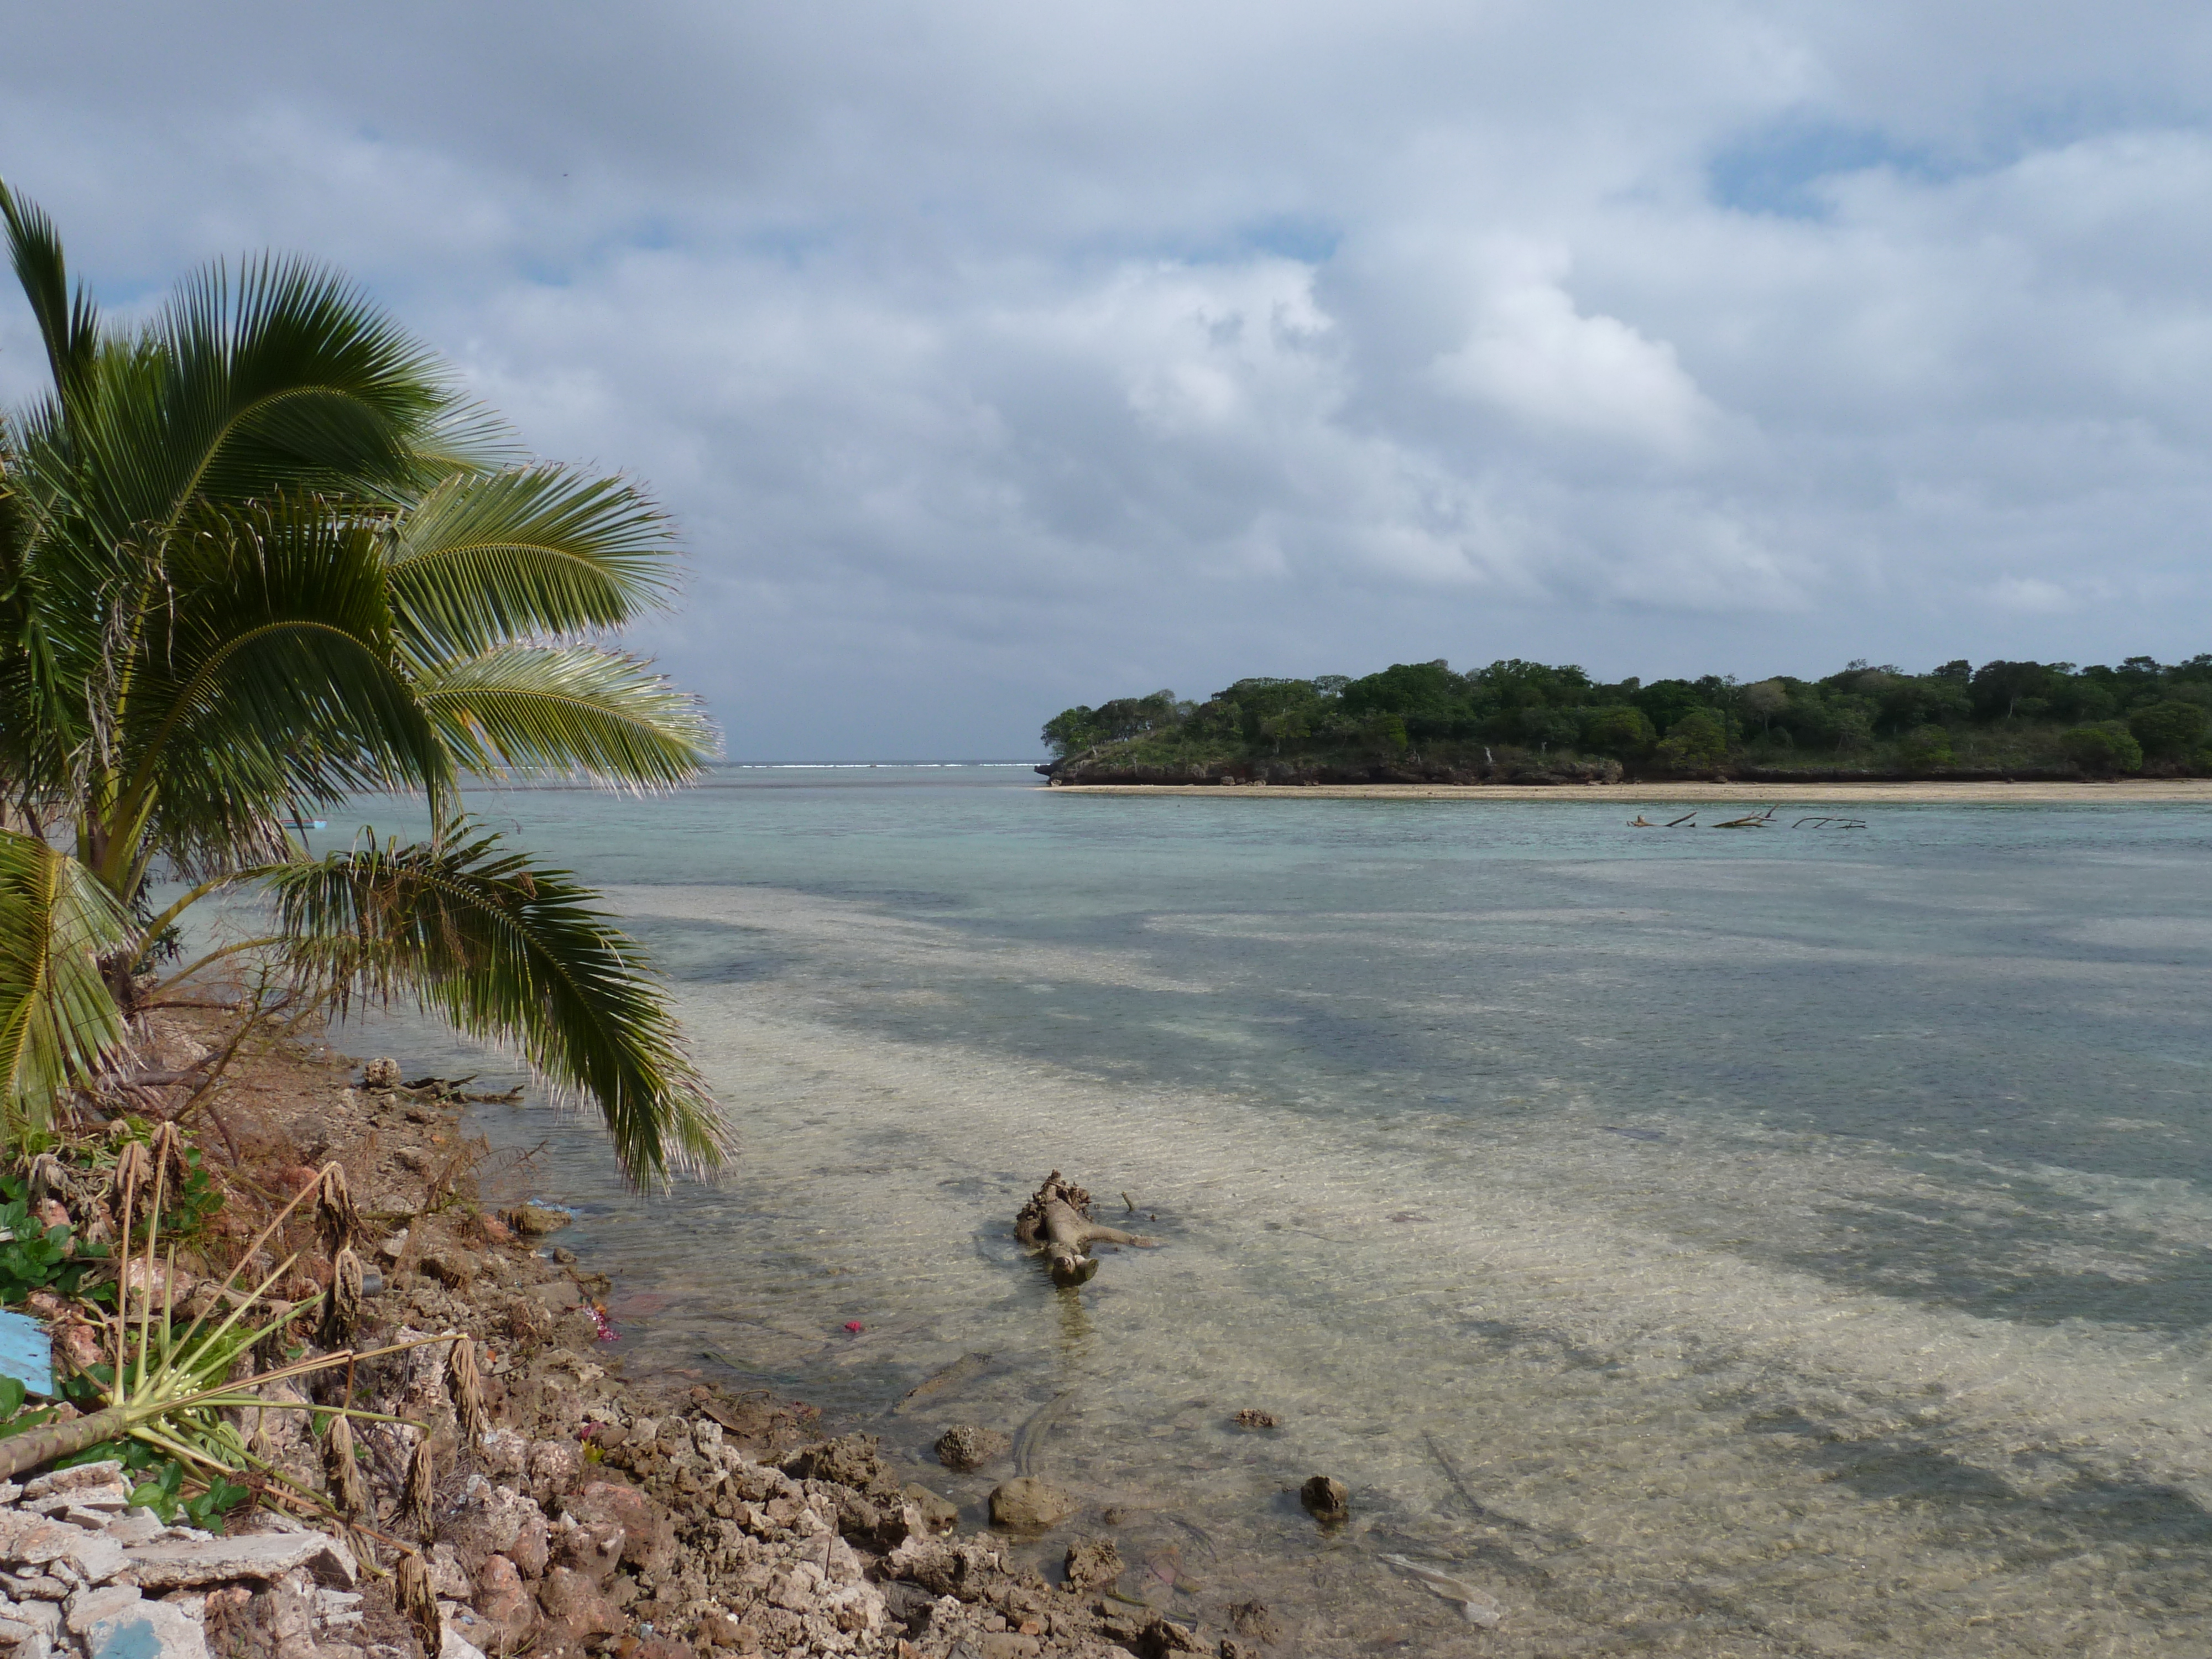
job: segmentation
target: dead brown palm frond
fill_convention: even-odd
[[[316,1224],[325,1247],[333,1256],[354,1245],[360,1233],[361,1222],[343,1167],[334,1161],[324,1167],[314,1187]]]
[[[320,1448],[329,1498],[334,1508],[348,1518],[357,1522],[372,1518],[367,1488],[358,1465],[354,1437],[346,1414],[333,1413],[324,1434]]]
[[[428,1435],[420,1437],[410,1454],[404,1483],[401,1519],[405,1528],[424,1544],[430,1543],[434,1529],[434,1510],[435,1487],[434,1456]]]
[[[394,1566],[396,1598],[422,1648],[426,1659],[437,1659],[443,1646],[443,1624],[426,1562],[419,1553],[411,1551],[401,1554]]]
[[[338,1249],[332,1260],[331,1285],[324,1301],[319,1337],[324,1346],[335,1348],[346,1345],[359,1328],[362,1313],[363,1270],[358,1255],[349,1247]]]
[[[455,1336],[449,1352],[446,1371],[447,1384],[461,1426],[465,1447],[473,1450],[489,1427],[483,1382],[476,1360],[471,1340],[465,1335]]]
[[[110,1180],[110,1194],[122,1200],[118,1206],[118,1216],[128,1209],[132,1194],[150,1182],[152,1174],[152,1162],[145,1144],[134,1139],[125,1140],[118,1150]]]

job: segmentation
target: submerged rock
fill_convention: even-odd
[[[970,1471],[1005,1454],[1010,1443],[1008,1437],[1000,1431],[965,1425],[947,1428],[935,1443],[934,1449],[940,1462],[946,1468],[959,1472]]]
[[[1346,1519],[1349,1513],[1348,1490],[1343,1483],[1326,1475],[1316,1474],[1309,1479],[1300,1489],[1300,1502],[1319,1521],[1335,1522]]]
[[[1042,1529],[1052,1527],[1075,1512],[1078,1504],[1072,1492],[1035,1477],[1019,1476],[994,1488],[989,1498],[990,1517],[994,1525],[1025,1529]]]
[[[573,1218],[564,1211],[536,1204],[524,1204],[507,1212],[503,1219],[515,1232],[526,1238],[544,1237],[568,1226]]]
[[[1116,1545],[1110,1540],[1078,1537],[1069,1547],[1064,1565],[1068,1588],[1080,1593],[1111,1585],[1123,1571],[1123,1563]]]
[[[1231,1627],[1240,1635],[1257,1643],[1270,1644],[1279,1644],[1283,1638],[1283,1631],[1267,1607],[1255,1600],[1231,1605],[1228,1610]]]
[[[945,1532],[957,1525],[959,1512],[957,1505],[916,1482],[903,1488],[900,1495],[903,1502],[914,1510],[924,1530],[930,1532]]]

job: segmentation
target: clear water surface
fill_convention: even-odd
[[[960,1478],[934,1467],[929,1443],[956,1420],[1014,1429],[1057,1401],[1034,1455],[1131,1563],[1121,1590],[1220,1630],[1230,1602],[1267,1601],[1304,1654],[2201,1654],[2212,1650],[2212,1138],[2207,1135],[2212,816],[2188,805],[1871,807],[1865,830],[1632,831],[1629,792],[1522,802],[1080,797],[1041,790],[1023,769],[720,770],[705,788],[647,803],[568,791],[480,793],[477,807],[608,890],[678,983],[700,1055],[744,1144],[718,1186],[627,1195],[591,1127],[535,1104],[483,1118],[501,1144],[547,1145],[542,1184],[581,1215],[563,1239],[617,1280],[617,1353],[818,1403],[970,1508],[1011,1466]],[[1009,1237],[1021,1199],[1057,1167],[1164,1247],[1115,1254],[1081,1293],[1055,1291]],[[1413,1559],[1478,1588],[1508,1611],[1490,1632],[1384,1557]],[[1354,1519],[1325,1532],[1299,1511],[1293,1489],[1318,1471],[1352,1487]],[[889,1410],[908,1389],[973,1352],[990,1364],[914,1411]],[[425,1066],[453,1058],[435,1036],[383,1031]],[[1274,1431],[1232,1427],[1245,1406],[1276,1413]],[[1017,1547],[1049,1571],[1066,1539]]]

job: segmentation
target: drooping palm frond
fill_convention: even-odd
[[[405,514],[396,528],[389,565],[395,624],[409,650],[425,659],[477,653],[514,641],[563,637],[619,625],[668,599],[675,582],[675,551],[666,516],[627,483],[552,465],[534,465],[486,476],[459,474],[442,482]]]
[[[122,1045],[126,1033],[121,1012],[100,970],[100,957],[122,947],[130,937],[129,917],[90,871],[70,856],[27,836],[0,830],[0,1113],[10,1128],[46,1121],[58,1091],[95,1073],[103,1057]]]
[[[265,258],[195,276],[141,330],[103,329],[88,299],[70,292],[58,237],[38,210],[0,191],[15,264],[47,343],[56,390],[0,420],[0,823],[70,826],[79,856],[56,865],[34,834],[10,850],[9,943],[0,942],[0,1016],[20,1054],[0,1051],[0,1103],[50,1089],[96,1060],[110,1027],[49,1019],[58,984],[68,1011],[118,1018],[94,972],[70,955],[38,957],[30,911],[89,878],[126,908],[159,859],[201,880],[161,921],[208,892],[258,875],[275,883],[301,990],[416,999],[470,1033],[514,1043],[557,1089],[599,1105],[633,1179],[719,1163],[727,1133],[684,1051],[665,995],[632,945],[565,873],[540,871],[465,825],[433,847],[367,847],[321,864],[290,864],[284,820],[362,791],[427,788],[436,820],[449,826],[458,768],[556,769],[596,781],[655,788],[688,779],[714,743],[702,709],[637,661],[587,641],[669,598],[675,548],[661,513],[629,483],[553,466],[522,466],[496,420],[459,397],[447,370],[346,282],[306,262]]]
[[[489,775],[516,769],[647,789],[671,787],[690,780],[714,752],[716,738],[698,697],[679,690],[637,658],[587,645],[550,647],[507,646],[420,674],[414,689],[461,768]]]
[[[441,793],[452,777],[444,747],[398,668],[384,596],[380,535],[375,526],[348,520],[319,498],[294,496],[238,511],[197,513],[171,541],[158,601],[148,605],[117,718],[114,747],[125,784],[114,811],[116,833],[162,850],[187,870],[271,856],[271,827],[302,803],[332,804],[351,792],[415,787]]]
[[[464,1033],[513,1047],[563,1097],[597,1104],[627,1176],[640,1184],[679,1171],[716,1168],[728,1152],[728,1130],[687,1054],[667,994],[641,951],[567,872],[539,866],[467,820],[450,825],[441,846],[364,841],[351,850],[263,871],[277,899],[280,930],[301,970],[347,999],[407,999],[442,1015]]]

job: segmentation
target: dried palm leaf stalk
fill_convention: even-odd
[[[407,1468],[404,1489],[401,1516],[404,1524],[424,1544],[430,1542],[434,1530],[434,1510],[435,1490],[434,1469],[430,1441],[426,1434],[414,1447]]]
[[[358,1521],[371,1517],[368,1494],[355,1455],[354,1437],[346,1416],[333,1415],[324,1437],[321,1448],[329,1495],[334,1506],[349,1519]]]
[[[446,1370],[446,1382],[460,1422],[465,1444],[473,1449],[489,1429],[489,1419],[483,1382],[475,1358],[472,1342],[467,1336],[457,1336],[452,1343]]]
[[[315,1190],[316,1224],[325,1247],[334,1255],[352,1247],[359,1233],[361,1224],[344,1172],[336,1162],[331,1162],[321,1170]]]
[[[442,1621],[427,1564],[419,1553],[409,1552],[399,1555],[394,1568],[396,1598],[400,1608],[410,1622],[428,1659],[437,1659],[444,1644]]]
[[[359,1258],[350,1248],[341,1248],[333,1257],[331,1288],[324,1305],[318,1338],[325,1347],[336,1348],[346,1345],[359,1328],[362,1312],[362,1268]]]

